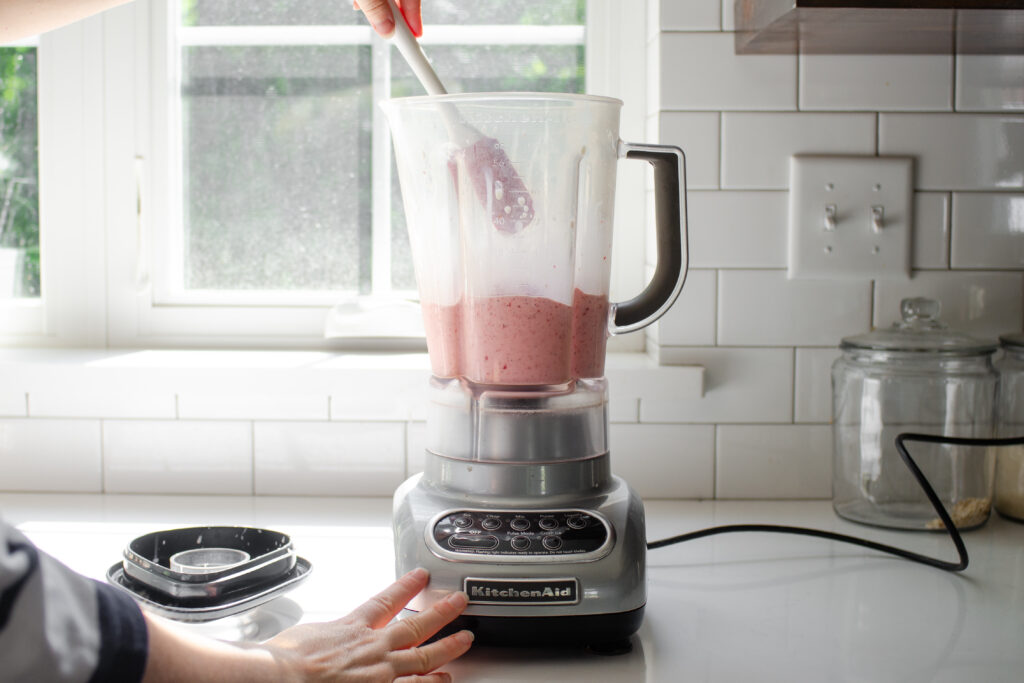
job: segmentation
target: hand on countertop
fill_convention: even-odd
[[[426,587],[429,576],[426,570],[418,569],[407,574],[345,617],[331,622],[298,625],[288,629],[263,644],[243,648],[225,643],[201,642],[169,628],[161,621],[147,617],[150,631],[150,657],[146,669],[145,683],[180,680],[242,681],[248,683],[263,681],[340,682],[370,682],[387,681],[444,683],[451,680],[449,674],[435,670],[465,653],[473,642],[473,633],[461,631],[426,645],[420,645],[463,612],[468,599],[465,593],[456,592],[415,616],[391,623],[393,619],[412,598]]]

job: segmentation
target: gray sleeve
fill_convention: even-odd
[[[148,642],[146,624],[138,607],[124,592],[79,575],[38,549],[18,531],[0,520],[0,662],[0,683],[19,681],[89,682],[94,681],[140,681],[144,672]]]

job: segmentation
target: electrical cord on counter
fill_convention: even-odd
[[[901,458],[928,498],[957,550],[959,561],[953,562],[931,557],[900,548],[857,537],[816,529],[766,524],[743,524],[725,525],[707,528],[647,543],[647,549],[652,550],[708,536],[731,532],[767,532],[786,533],[820,538],[857,545],[944,570],[958,572],[967,568],[969,560],[967,551],[959,531],[933,488],[908,451],[904,442],[908,441],[967,446],[1001,446],[1024,445],[1024,437],[1000,438],[977,438],[944,436],[914,433],[901,433],[895,437],[896,448]]]

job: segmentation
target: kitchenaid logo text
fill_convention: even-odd
[[[509,580],[465,579],[465,591],[468,595],[471,603],[536,604],[573,604],[578,602],[578,584],[575,579],[553,580]]]

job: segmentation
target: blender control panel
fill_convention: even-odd
[[[579,510],[531,511],[500,511],[458,510],[446,514],[435,522],[432,532],[433,538],[440,547],[450,552],[475,555],[542,556],[572,555],[595,552],[606,544],[609,534],[604,522],[595,515]]]

